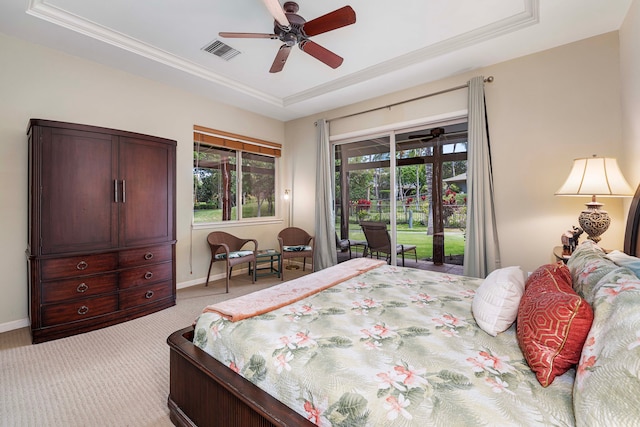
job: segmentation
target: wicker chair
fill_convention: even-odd
[[[366,238],[367,242],[364,252],[364,256],[366,257],[369,251],[372,256],[375,252],[377,257],[381,253],[386,254],[386,259],[389,264],[391,260],[391,239],[385,223],[366,221],[360,222],[360,224]],[[402,266],[405,266],[405,253],[413,251],[417,263],[417,254],[415,245],[398,244],[396,247],[396,254],[402,254]]]
[[[311,271],[313,271],[313,255],[315,243],[315,239],[304,230],[296,227],[289,227],[281,230],[277,237],[279,243],[282,260],[296,258],[303,258],[303,270],[305,269],[306,263],[306,258],[311,258]],[[280,278],[284,281],[284,268]]]
[[[256,268],[251,269],[251,263],[256,263],[256,253],[258,249],[258,244],[256,239],[242,239],[228,233],[219,231],[209,233],[207,240],[211,250],[211,258],[205,286],[208,286],[211,269],[214,262],[223,260],[226,264],[226,292],[229,293],[229,280],[231,276],[233,266],[242,263],[249,263],[249,271],[252,272],[252,283],[255,283],[256,275]],[[254,246],[253,250],[242,250],[245,244],[252,242]]]

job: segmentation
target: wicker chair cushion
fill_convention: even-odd
[[[295,246],[283,246],[283,251],[290,252],[312,251],[312,247],[307,245],[297,245]]]
[[[253,255],[253,251],[247,250],[242,250],[240,251],[234,251],[229,253],[229,258],[239,258],[241,257]],[[218,260],[222,260],[226,259],[226,253],[220,253],[215,255],[215,259]]]

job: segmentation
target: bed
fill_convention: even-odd
[[[520,285],[515,267],[502,268],[484,280],[386,265],[378,261],[359,258],[258,293],[205,308],[195,324],[169,336],[171,378],[168,402],[172,423],[181,426],[331,426],[492,425],[632,425],[640,420],[640,291],[637,229],[640,220],[637,192],[629,214],[624,251],[606,254],[591,241],[582,242],[567,263],[543,265]],[[485,319],[480,308],[483,300],[494,304]],[[551,316],[553,337],[542,326]],[[505,291],[498,302],[494,293],[497,287]],[[494,313],[511,312],[504,320]]]

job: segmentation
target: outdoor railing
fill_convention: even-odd
[[[388,203],[369,206],[363,206],[353,205],[349,206],[349,223],[357,224],[361,221],[377,221],[390,223],[390,212]],[[428,219],[428,213],[421,209],[412,206],[410,208],[402,206],[397,208],[396,219],[397,224],[407,224],[411,227],[418,226],[426,227]],[[457,228],[462,229],[466,228],[467,205],[443,205],[444,228]]]

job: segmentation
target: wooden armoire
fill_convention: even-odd
[[[32,340],[36,343],[93,330],[143,316],[174,305],[176,296],[175,275],[175,212],[176,142],[162,138],[106,128],[38,119],[31,119],[28,126],[29,206],[27,259],[29,274],[29,306]]]

